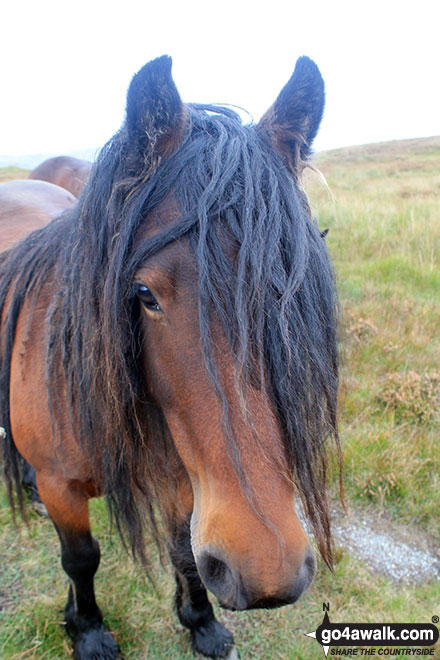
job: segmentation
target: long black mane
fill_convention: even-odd
[[[11,356],[17,319],[25,298],[36,294],[47,277],[52,277],[58,286],[47,315],[47,381],[54,433],[63,434],[55,413],[62,403],[57,385],[61,368],[66,383],[67,399],[74,431],[102,479],[104,490],[119,522],[125,527],[134,553],[143,556],[143,534],[146,518],[154,523],[154,508],[165,480],[172,488],[171,457],[174,451],[164,417],[147,392],[139,354],[141,341],[138,303],[133,291],[133,276],[142,263],[170,242],[188,235],[198,265],[198,302],[201,337],[206,364],[223,407],[231,456],[241,479],[239,450],[228,424],[228,405],[218,377],[210,330],[213,319],[222,324],[237,365],[237,384],[245,398],[248,383],[263,388],[279,421],[291,475],[311,523],[324,560],[332,563],[326,487],[326,441],[333,437],[338,447],[336,413],[338,378],[336,337],[337,309],[333,274],[326,248],[305,197],[289,169],[254,126],[243,126],[238,116],[227,108],[188,105],[186,131],[176,152],[160,161],[136,158],[128,148],[127,128],[123,128],[102,150],[77,209],[27,238],[0,265],[0,311],[4,310],[8,296],[8,314],[3,324],[3,356],[0,375],[2,423],[10,439],[5,445],[5,468],[11,494],[13,478],[18,483],[17,461],[13,449],[9,417],[9,381]],[[148,213],[168,197],[172,194],[182,211],[178,222],[138,245],[134,240]]]

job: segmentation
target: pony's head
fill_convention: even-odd
[[[83,337],[69,336],[64,364],[89,361],[93,368],[79,385],[88,414],[81,412],[82,436],[89,434],[93,416],[88,401],[93,391],[96,409],[106,410],[99,428],[101,447],[114,447],[111,461],[101,449],[100,464],[107,465],[107,491],[114,491],[124,514],[123,488],[152,495],[175,527],[190,514],[192,548],[200,576],[223,605],[237,609],[293,603],[309,585],[315,572],[315,559],[296,511],[295,497],[301,501],[324,559],[331,564],[330,534],[325,484],[327,438],[336,438],[337,363],[336,346],[336,306],[333,277],[325,244],[298,183],[323,113],[324,85],[316,65],[306,57],[299,59],[292,77],[258,125],[244,126],[233,111],[219,107],[182,104],[171,76],[171,60],[165,56],[147,64],[134,78],[128,91],[126,123],[103,151],[80,203],[78,233],[69,263],[87,282],[65,294],[72,328],[81,319]]]

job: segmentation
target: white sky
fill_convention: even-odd
[[[297,56],[307,54],[318,63],[326,84],[328,108],[314,148],[320,149],[385,140],[440,134],[440,0],[368,0],[300,0],[267,0],[263,2],[243,0],[183,0],[174,3],[166,0],[74,1],[14,0],[3,3],[0,20],[1,93],[0,114],[0,154],[64,153],[77,149],[101,146],[118,128],[123,117],[126,90],[132,74],[151,58],[167,53],[173,57],[173,74],[183,101],[232,103],[245,107],[257,119],[273,101],[292,73]]]

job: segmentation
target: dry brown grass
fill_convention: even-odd
[[[420,374],[415,371],[411,370],[404,373],[388,373],[386,377],[381,390],[377,396],[378,402],[394,412],[395,422],[403,422],[428,423],[434,421],[440,415],[440,370],[433,370]]]

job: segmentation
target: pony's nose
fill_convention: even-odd
[[[210,552],[206,551],[201,553],[200,557],[197,562],[198,571],[203,583],[217,598],[222,605],[231,609],[242,610],[246,609],[248,605],[248,599],[240,573],[230,568],[226,562]]]
[[[310,585],[316,572],[316,561],[313,553],[309,546],[306,552],[305,557],[300,568],[288,584],[281,585],[276,589],[276,593],[268,594],[254,588],[250,582],[239,572],[231,567],[224,559],[220,559],[220,554],[209,551],[202,551],[197,560],[198,572],[205,586],[215,595],[222,606],[234,610],[240,610],[260,608],[273,608],[294,603]]]

